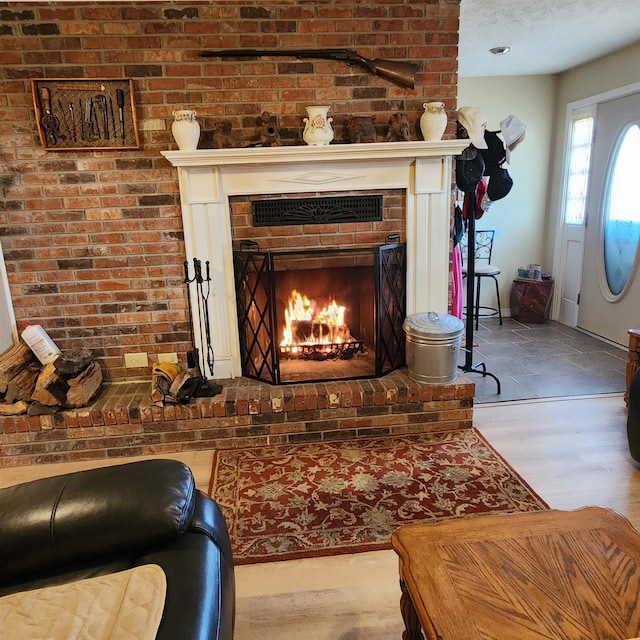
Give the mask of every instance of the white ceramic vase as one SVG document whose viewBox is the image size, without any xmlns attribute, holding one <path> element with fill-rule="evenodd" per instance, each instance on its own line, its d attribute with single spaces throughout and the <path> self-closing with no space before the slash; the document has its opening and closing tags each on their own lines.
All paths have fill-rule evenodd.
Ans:
<svg viewBox="0 0 640 640">
<path fill-rule="evenodd" d="M 420 126 L 424 141 L 437 141 L 442 139 L 447 125 L 447 116 L 443 102 L 430 102 L 423 104 L 424 112 L 420 118 Z"/>
<path fill-rule="evenodd" d="M 334 139 L 334 132 L 331 123 L 333 118 L 327 118 L 327 113 L 330 108 L 329 106 L 310 106 L 306 108 L 308 117 L 303 119 L 305 126 L 303 134 L 303 139 L 309 146 L 321 146 L 328 145 Z"/>
<path fill-rule="evenodd" d="M 197 149 L 200 135 L 200 125 L 196 118 L 196 112 L 192 110 L 177 110 L 173 112 L 174 120 L 171 126 L 173 136 L 180 150 L 193 150 Z"/>
</svg>

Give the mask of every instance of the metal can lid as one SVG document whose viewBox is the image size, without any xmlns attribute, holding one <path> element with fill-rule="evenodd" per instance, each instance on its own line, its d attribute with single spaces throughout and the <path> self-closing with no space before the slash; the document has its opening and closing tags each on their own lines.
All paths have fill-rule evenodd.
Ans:
<svg viewBox="0 0 640 640">
<path fill-rule="evenodd" d="M 403 324 L 403 328 L 406 332 L 411 334 L 446 335 L 456 335 L 461 333 L 464 328 L 464 324 L 461 319 L 449 314 L 440 314 L 430 311 L 425 313 L 420 313 L 408 316 Z"/>
</svg>

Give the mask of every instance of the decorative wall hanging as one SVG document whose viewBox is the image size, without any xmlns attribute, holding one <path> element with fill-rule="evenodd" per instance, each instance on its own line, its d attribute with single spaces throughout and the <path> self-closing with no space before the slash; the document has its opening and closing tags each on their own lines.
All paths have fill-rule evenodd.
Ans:
<svg viewBox="0 0 640 640">
<path fill-rule="evenodd" d="M 39 135 L 43 147 L 48 150 L 110 149 L 136 149 L 140 147 L 135 110 L 132 79 L 31 79 L 32 92 Z"/>
<path fill-rule="evenodd" d="M 286 50 L 278 49 L 274 50 L 262 49 L 230 49 L 224 50 L 201 51 L 201 57 L 240 58 L 276 57 L 293 57 L 299 59 L 325 59 L 345 62 L 348 66 L 358 66 L 363 68 L 371 74 L 382 77 L 397 85 L 412 89 L 414 88 L 415 75 L 419 66 L 410 62 L 394 61 L 382 59 L 369 59 L 352 50 L 346 49 L 300 49 Z"/>
</svg>

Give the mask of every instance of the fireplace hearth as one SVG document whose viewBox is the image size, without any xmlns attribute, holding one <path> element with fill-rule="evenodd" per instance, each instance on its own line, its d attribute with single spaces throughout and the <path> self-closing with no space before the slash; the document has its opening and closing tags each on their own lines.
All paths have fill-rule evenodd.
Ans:
<svg viewBox="0 0 640 640">
<path fill-rule="evenodd" d="M 234 266 L 242 372 L 244 376 L 273 384 L 280 384 L 379 377 L 405 364 L 405 342 L 402 324 L 406 315 L 406 245 L 392 235 L 384 245 L 367 248 L 280 252 L 260 251 L 255 242 L 244 243 L 234 253 Z"/>
</svg>

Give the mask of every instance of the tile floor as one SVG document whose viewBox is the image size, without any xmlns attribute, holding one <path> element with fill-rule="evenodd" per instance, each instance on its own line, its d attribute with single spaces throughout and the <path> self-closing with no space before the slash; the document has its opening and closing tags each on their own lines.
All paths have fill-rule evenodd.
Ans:
<svg viewBox="0 0 640 640">
<path fill-rule="evenodd" d="M 484 363 L 487 371 L 496 376 L 500 382 L 501 394 L 497 393 L 498 385 L 493 378 L 470 372 L 469 376 L 476 384 L 476 403 L 483 403 L 624 392 L 627 350 L 591 336 L 583 332 L 550 320 L 542 324 L 524 324 L 510 318 L 504 318 L 502 327 L 497 318 L 480 319 L 479 329 L 475 331 L 472 364 L 477 368 L 480 363 Z M 468 364 L 466 354 L 461 352 L 460 359 L 461 365 Z"/>
</svg>

